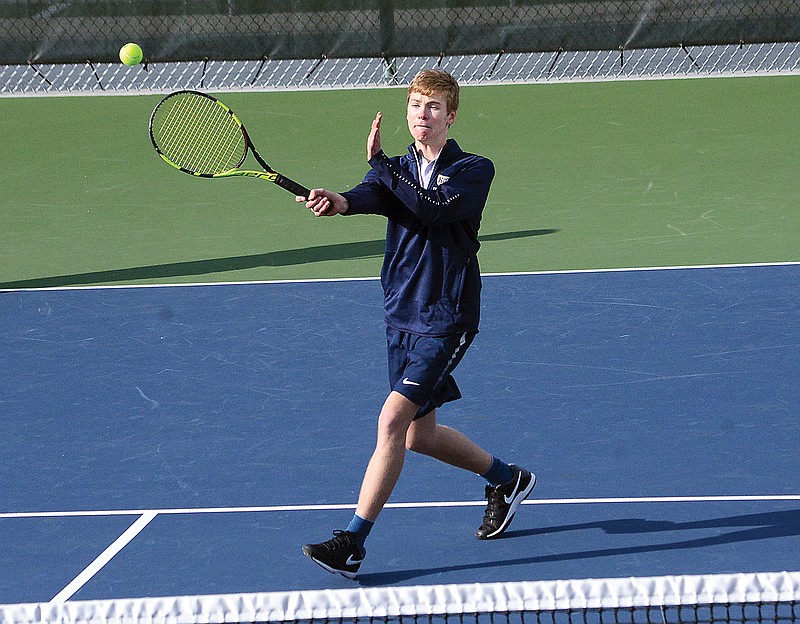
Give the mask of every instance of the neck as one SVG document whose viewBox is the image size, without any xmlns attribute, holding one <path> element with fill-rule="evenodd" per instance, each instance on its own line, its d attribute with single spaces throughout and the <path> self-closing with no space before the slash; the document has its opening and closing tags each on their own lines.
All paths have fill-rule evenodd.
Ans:
<svg viewBox="0 0 800 624">
<path fill-rule="evenodd" d="M 435 160 L 439 155 L 444 147 L 444 143 L 438 145 L 424 144 L 417 142 L 415 144 L 416 151 L 429 162 Z"/>
</svg>

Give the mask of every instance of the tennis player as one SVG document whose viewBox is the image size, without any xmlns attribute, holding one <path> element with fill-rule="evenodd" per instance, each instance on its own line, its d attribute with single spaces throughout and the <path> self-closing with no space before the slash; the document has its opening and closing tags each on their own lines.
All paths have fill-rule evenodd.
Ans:
<svg viewBox="0 0 800 624">
<path fill-rule="evenodd" d="M 479 224 L 495 172 L 491 160 L 465 152 L 447 134 L 456 117 L 459 101 L 459 86 L 453 76 L 442 70 L 423 70 L 413 79 L 407 93 L 407 123 L 414 142 L 404 156 L 388 157 L 381 148 L 381 112 L 375 116 L 367 142 L 367 158 L 370 168 L 361 184 L 341 194 L 322 189 L 312 189 L 308 198 L 298 197 L 317 216 L 377 214 L 388 218 L 385 256 L 381 277 L 383 287 L 391 391 L 379 414 L 376 447 L 363 477 L 356 512 L 346 530 L 337 530 L 329 541 L 303 546 L 303 553 L 328 571 L 354 578 L 366 554 L 365 540 L 400 476 L 407 448 L 485 477 L 487 505 L 483 522 L 476 532 L 478 539 L 496 538 L 506 530 L 517 509 L 534 487 L 535 477 L 529 471 L 497 459 L 456 430 L 437 423 L 436 409 L 462 396 L 452 374 L 478 332 L 481 282 L 477 257 Z"/>
</svg>

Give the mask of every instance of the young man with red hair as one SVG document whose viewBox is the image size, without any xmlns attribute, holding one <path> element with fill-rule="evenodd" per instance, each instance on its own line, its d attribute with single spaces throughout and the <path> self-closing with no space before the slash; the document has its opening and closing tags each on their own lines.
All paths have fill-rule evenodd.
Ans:
<svg viewBox="0 0 800 624">
<path fill-rule="evenodd" d="M 365 555 L 364 542 L 400 476 L 407 448 L 485 477 L 487 506 L 483 522 L 475 534 L 480 539 L 492 539 L 506 530 L 519 505 L 534 488 L 535 478 L 529 471 L 499 460 L 454 429 L 437 423 L 436 409 L 462 396 L 451 374 L 478 332 L 481 282 L 477 258 L 479 225 L 494 174 L 492 161 L 463 151 L 448 135 L 459 105 L 460 86 L 452 76 L 443 70 L 422 70 L 409 85 L 407 100 L 407 123 L 414 141 L 405 155 L 390 158 L 382 150 L 380 132 L 382 113 L 376 114 L 367 142 L 367 158 L 370 168 L 361 184 L 342 194 L 314 188 L 307 198 L 297 197 L 317 216 L 379 214 L 387 218 L 386 252 L 381 277 L 383 288 L 391 391 L 379 414 L 376 448 L 364 474 L 355 515 L 345 531 L 335 531 L 333 539 L 303 546 L 303 553 L 324 568 L 353 579 Z"/>
</svg>

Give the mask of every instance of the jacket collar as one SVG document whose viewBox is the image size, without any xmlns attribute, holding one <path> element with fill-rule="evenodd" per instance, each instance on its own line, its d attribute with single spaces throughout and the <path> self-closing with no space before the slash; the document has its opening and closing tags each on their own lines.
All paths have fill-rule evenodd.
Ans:
<svg viewBox="0 0 800 624">
<path fill-rule="evenodd" d="M 437 170 L 453 161 L 457 160 L 458 156 L 463 152 L 455 140 L 456 139 L 448 138 L 437 159 Z M 408 146 L 408 152 L 413 161 L 416 162 L 418 158 L 414 143 Z"/>
</svg>

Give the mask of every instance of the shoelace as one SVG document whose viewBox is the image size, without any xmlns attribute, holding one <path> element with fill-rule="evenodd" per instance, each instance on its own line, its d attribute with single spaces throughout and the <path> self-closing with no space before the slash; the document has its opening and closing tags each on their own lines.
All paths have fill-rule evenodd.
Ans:
<svg viewBox="0 0 800 624">
<path fill-rule="evenodd" d="M 505 502 L 503 494 L 498 488 L 487 485 L 485 491 L 487 502 L 488 502 L 484 518 L 484 522 L 491 522 L 499 517 L 499 513 L 505 505 Z"/>
<path fill-rule="evenodd" d="M 333 551 L 341 547 L 349 548 L 352 549 L 353 543 L 352 535 L 346 531 L 340 530 L 334 530 L 334 538 L 324 542 L 320 545 L 329 551 Z"/>
</svg>

